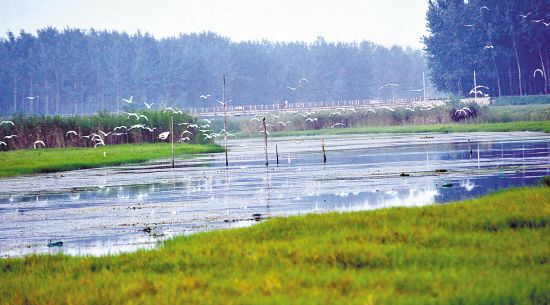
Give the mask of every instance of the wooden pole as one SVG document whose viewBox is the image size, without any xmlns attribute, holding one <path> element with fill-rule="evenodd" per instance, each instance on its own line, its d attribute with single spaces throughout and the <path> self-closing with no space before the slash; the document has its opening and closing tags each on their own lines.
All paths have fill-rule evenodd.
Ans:
<svg viewBox="0 0 550 305">
<path fill-rule="evenodd" d="M 323 158 L 323 162 L 326 163 L 327 161 L 325 147 L 324 143 L 324 139 L 322 138 L 321 140 L 322 144 Z"/>
<path fill-rule="evenodd" d="M 268 166 L 268 150 L 267 133 L 267 129 L 265 120 L 265 116 L 262 120 L 263 125 L 264 129 L 264 134 L 265 152 L 265 166 Z"/>
<path fill-rule="evenodd" d="M 174 157 L 174 121 L 174 115 L 172 112 L 171 119 L 171 149 L 172 163 L 172 168 L 176 167 L 175 166 Z"/>
<path fill-rule="evenodd" d="M 469 151 L 470 157 L 471 159 L 473 151 L 472 146 L 470 140 L 468 138 Z"/>
<path fill-rule="evenodd" d="M 279 159 L 278 150 L 278 146 L 276 143 L 276 159 L 277 167 L 279 164 Z"/>
<path fill-rule="evenodd" d="M 225 75 L 223 75 L 223 86 L 222 99 L 224 114 L 224 140 L 225 156 L 225 160 L 226 168 L 228 165 L 228 159 L 227 140 L 227 125 L 226 116 L 227 118 L 226 111 L 225 92 Z"/>
</svg>

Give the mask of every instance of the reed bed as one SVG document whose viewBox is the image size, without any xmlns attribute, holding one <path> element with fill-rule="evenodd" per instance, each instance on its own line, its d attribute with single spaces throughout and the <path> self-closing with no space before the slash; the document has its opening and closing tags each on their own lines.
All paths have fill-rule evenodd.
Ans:
<svg viewBox="0 0 550 305">
<path fill-rule="evenodd" d="M 147 143 L 158 142 L 158 134 L 170 130 L 171 118 L 171 112 L 153 111 L 139 111 L 138 114 L 145 115 L 149 120 L 142 118 L 138 120 L 125 114 L 100 113 L 89 116 L 71 116 L 67 117 L 57 116 L 30 116 L 18 115 L 5 119 L 13 121 L 14 125 L 4 123 L 0 128 L 0 140 L 6 142 L 7 146 L 0 146 L 0 150 L 12 150 L 33 148 L 33 143 L 38 140 L 43 141 L 48 148 L 74 147 L 93 147 L 96 143 L 89 138 L 82 138 L 93 133 L 101 135 L 104 141 L 105 145 L 120 144 Z M 197 118 L 187 113 L 179 114 L 174 114 L 174 129 L 175 139 L 177 142 L 186 126 L 177 124 L 184 123 L 201 124 Z M 190 128 L 194 135 L 185 134 L 189 137 L 188 143 L 201 144 L 212 143 L 212 141 L 204 138 L 197 128 Z M 114 131 L 116 126 L 124 126 L 128 128 L 119 130 L 107 136 L 101 134 L 100 130 L 106 133 Z M 151 131 L 141 128 L 136 128 L 129 130 L 131 126 L 140 124 L 155 129 Z M 3 138 L 9 135 L 18 135 L 10 140 Z M 78 135 L 66 134 L 71 130 L 75 131 Z"/>
</svg>

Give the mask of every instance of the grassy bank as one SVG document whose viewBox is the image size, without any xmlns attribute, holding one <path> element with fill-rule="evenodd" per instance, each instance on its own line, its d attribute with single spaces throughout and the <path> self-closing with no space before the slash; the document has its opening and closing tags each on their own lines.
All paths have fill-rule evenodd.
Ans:
<svg viewBox="0 0 550 305">
<path fill-rule="evenodd" d="M 442 304 L 548 304 L 550 297 L 550 188 L 528 188 L 509 190 L 461 203 L 415 208 L 396 208 L 363 212 L 325 214 L 273 219 L 249 228 L 204 233 L 170 240 L 157 250 L 105 257 L 32 256 L 25 258 L 0 260 L 0 299 L 7 304 L 124 304 L 128 303 L 153 304 Z"/>
<path fill-rule="evenodd" d="M 471 123 L 465 124 L 457 123 L 426 125 L 414 125 L 392 126 L 367 127 L 349 128 L 331 128 L 315 130 L 290 131 L 284 132 L 273 132 L 271 136 L 290 136 L 313 135 L 328 135 L 351 134 L 378 133 L 410 133 L 433 132 L 442 132 L 446 133 L 455 132 L 500 132 L 523 131 L 537 131 L 550 133 L 550 121 L 529 121 L 527 122 L 486 123 Z"/>
<path fill-rule="evenodd" d="M 136 163 L 156 159 L 169 158 L 171 155 L 171 145 L 168 143 L 145 143 L 143 144 L 129 144 L 102 146 L 95 148 L 61 148 L 49 149 L 27 150 L 0 152 L 0 177 L 14 176 L 18 175 L 27 174 L 49 172 L 55 172 L 88 168 L 92 168 L 130 163 Z M 217 152 L 223 151 L 223 148 L 213 144 L 181 144 L 177 143 L 175 146 L 175 155 L 180 156 L 190 154 Z"/>
</svg>

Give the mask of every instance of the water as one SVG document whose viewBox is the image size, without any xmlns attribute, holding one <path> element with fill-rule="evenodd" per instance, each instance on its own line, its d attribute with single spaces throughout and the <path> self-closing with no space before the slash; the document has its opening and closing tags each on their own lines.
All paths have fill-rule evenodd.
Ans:
<svg viewBox="0 0 550 305">
<path fill-rule="evenodd" d="M 540 133 L 517 132 L 501 133 L 378 135 L 325 137 L 328 163 L 323 164 L 319 137 L 275 138 L 270 140 L 270 165 L 265 167 L 263 139 L 230 140 L 230 169 L 225 169 L 224 154 L 212 154 L 189 160 L 177 160 L 175 169 L 170 168 L 168 160 L 136 165 L 28 176 L 0 180 L 0 256 L 18 256 L 33 253 L 54 253 L 59 251 L 76 255 L 103 255 L 155 247 L 158 242 L 173 236 L 217 229 L 246 226 L 256 223 L 254 218 L 260 218 L 332 211 L 356 211 L 398 206 L 420 206 L 470 198 L 508 187 L 534 185 L 550 171 L 550 136 Z M 62 248 L 46 248 L 49 239 L 64 241 Z M 279 166 L 275 163 L 274 147 L 277 143 L 279 150 Z M 470 155 L 467 139 L 472 141 L 472 155 Z M 146 227 L 152 228 L 151 233 L 143 232 Z"/>
</svg>

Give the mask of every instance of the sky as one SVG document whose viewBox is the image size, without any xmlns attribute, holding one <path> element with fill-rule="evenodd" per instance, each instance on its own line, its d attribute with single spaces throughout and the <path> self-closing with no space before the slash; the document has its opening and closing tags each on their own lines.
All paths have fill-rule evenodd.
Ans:
<svg viewBox="0 0 550 305">
<path fill-rule="evenodd" d="M 5 38 L 8 31 L 18 33 L 22 30 L 33 33 L 38 29 L 49 26 L 61 29 L 66 27 L 86 29 L 94 28 L 99 29 L 125 31 L 131 34 L 139 30 L 143 33 L 147 32 L 158 38 L 177 35 L 181 33 L 199 33 L 210 31 L 229 38 L 233 41 L 259 40 L 280 41 L 298 41 L 313 42 L 320 36 L 331 42 L 349 42 L 366 40 L 386 46 L 399 45 L 405 47 L 422 48 L 420 38 L 426 34 L 425 14 L 427 10 L 428 0 L 225 0 L 159 0 L 155 1 L 136 0 L 0 0 L 0 37 Z"/>
</svg>

